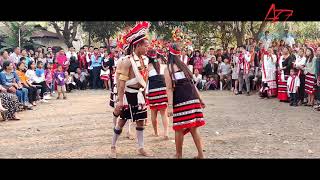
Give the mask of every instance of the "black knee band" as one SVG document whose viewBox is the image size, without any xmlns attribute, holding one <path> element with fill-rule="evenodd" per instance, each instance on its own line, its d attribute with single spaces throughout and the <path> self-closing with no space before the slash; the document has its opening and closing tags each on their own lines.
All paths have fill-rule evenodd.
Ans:
<svg viewBox="0 0 320 180">
<path fill-rule="evenodd" d="M 122 129 L 118 130 L 114 128 L 114 133 L 120 135 L 122 133 Z"/>
<path fill-rule="evenodd" d="M 115 115 L 114 111 L 113 113 L 114 118 L 115 117 L 119 117 L 120 113 L 119 115 Z"/>
<path fill-rule="evenodd" d="M 143 131 L 144 129 L 144 127 L 136 127 L 136 130 L 139 131 Z"/>
</svg>

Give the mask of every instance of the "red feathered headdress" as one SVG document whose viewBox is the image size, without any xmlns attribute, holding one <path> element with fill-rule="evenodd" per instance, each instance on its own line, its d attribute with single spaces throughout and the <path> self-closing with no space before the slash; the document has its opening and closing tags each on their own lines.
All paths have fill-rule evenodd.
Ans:
<svg viewBox="0 0 320 180">
<path fill-rule="evenodd" d="M 142 22 L 140 22 L 136 24 L 136 26 L 129 31 L 123 38 L 125 43 L 126 44 L 130 45 L 131 44 L 135 44 L 141 41 L 142 40 L 147 38 L 146 36 L 148 32 L 150 25 L 150 23 L 146 21 Z"/>
</svg>

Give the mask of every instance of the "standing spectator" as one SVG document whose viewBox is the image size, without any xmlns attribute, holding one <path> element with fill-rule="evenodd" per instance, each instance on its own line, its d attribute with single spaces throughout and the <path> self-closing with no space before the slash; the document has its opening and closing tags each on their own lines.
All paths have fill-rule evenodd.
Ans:
<svg viewBox="0 0 320 180">
<path fill-rule="evenodd" d="M 320 108 L 320 47 L 318 47 L 316 53 L 316 71 L 317 87 L 316 95 L 318 103 L 318 105 L 314 108 L 317 109 L 319 112 Z"/>
<path fill-rule="evenodd" d="M 54 75 L 55 79 L 56 83 L 57 81 L 57 87 L 58 95 L 57 99 L 60 99 L 61 97 L 61 95 L 63 95 L 63 99 L 67 99 L 66 94 L 65 78 L 66 78 L 61 64 L 58 64 L 57 69 L 57 73 L 56 71 Z"/>
<path fill-rule="evenodd" d="M 251 95 L 250 94 L 250 83 L 249 79 L 250 65 L 250 61 L 251 57 L 249 53 L 246 51 L 244 46 L 241 46 L 240 49 L 241 53 L 239 55 L 239 64 L 238 68 L 239 86 L 239 93 L 237 94 L 242 94 L 243 84 L 245 80 L 246 86 L 247 96 Z"/>
<path fill-rule="evenodd" d="M 290 73 L 290 69 L 292 69 L 294 60 L 292 56 L 290 55 L 289 48 L 290 47 L 286 46 L 282 49 L 282 54 L 277 64 L 278 72 L 278 99 L 281 101 L 286 102 L 288 101 L 287 82 L 288 77 Z"/>
<path fill-rule="evenodd" d="M 58 53 L 56 58 L 56 62 L 59 66 L 60 64 L 65 70 L 67 66 L 67 58 L 65 54 L 63 49 L 61 49 Z"/>
<path fill-rule="evenodd" d="M 314 53 L 312 49 L 313 48 L 307 48 L 306 55 L 306 63 L 305 72 L 306 76 L 305 83 L 305 91 L 308 95 L 308 104 L 307 102 L 306 106 L 313 106 L 314 104 L 315 91 L 316 81 L 315 75 L 316 71 L 316 57 L 314 57 Z"/>
<path fill-rule="evenodd" d="M 53 69 L 53 64 L 51 63 L 46 63 L 45 66 L 45 78 L 46 84 L 50 92 L 50 95 L 51 97 L 54 90 L 53 74 L 52 67 Z"/>
<path fill-rule="evenodd" d="M 70 74 L 71 75 L 75 73 L 77 68 L 78 68 L 79 63 L 78 62 L 75 56 L 71 56 L 69 60 L 69 66 L 68 71 Z"/>
<path fill-rule="evenodd" d="M 222 62 L 222 56 L 217 56 L 216 60 L 217 58 L 217 64 L 223 63 Z"/>
<path fill-rule="evenodd" d="M 271 45 L 272 40 L 269 34 L 269 31 L 265 31 L 264 37 L 263 35 L 260 40 L 262 42 L 264 49 L 268 49 Z"/>
<path fill-rule="evenodd" d="M 72 45 L 70 48 L 69 46 L 69 50 L 66 54 L 67 60 L 70 60 L 71 57 L 75 57 L 75 60 L 78 60 L 77 53 L 76 54 L 75 49 Z"/>
<path fill-rule="evenodd" d="M 185 49 L 182 49 L 181 54 L 181 61 L 186 65 L 188 65 L 188 58 L 187 53 Z"/>
<path fill-rule="evenodd" d="M 47 60 L 48 59 L 44 58 L 43 53 L 40 52 L 38 55 L 37 62 L 40 61 L 44 64 L 48 63 L 47 62 Z"/>
<path fill-rule="evenodd" d="M 274 53 L 272 47 L 268 48 L 268 52 L 263 55 L 262 62 L 262 87 L 260 91 L 261 93 L 260 97 L 263 98 L 267 97 L 268 98 L 274 96 L 276 96 L 277 91 L 276 74 L 276 69 L 277 57 Z"/>
<path fill-rule="evenodd" d="M 93 88 L 93 69 L 92 71 L 93 67 L 91 66 L 92 62 L 91 59 L 94 53 L 94 47 L 92 46 L 90 46 L 88 50 L 87 52 L 86 50 L 86 58 L 87 62 L 88 66 L 87 64 L 89 75 L 89 84 L 90 88 Z"/>
<path fill-rule="evenodd" d="M 197 50 L 196 49 L 195 54 L 193 58 L 194 59 L 193 61 L 194 65 L 194 69 L 198 69 L 199 73 L 202 74 L 203 64 L 203 59 L 199 50 Z"/>
<path fill-rule="evenodd" d="M 283 39 L 284 43 L 289 46 L 292 47 L 294 47 L 292 46 L 296 43 L 295 42 L 294 38 L 290 35 L 289 35 L 288 31 L 289 33 L 289 29 L 287 28 L 284 30 L 285 32 Z"/>
<path fill-rule="evenodd" d="M 34 61 L 39 57 L 35 57 L 35 54 L 33 50 L 31 48 L 27 53 L 29 58 L 31 59 L 28 61 Z"/>
<path fill-rule="evenodd" d="M 297 76 L 299 77 L 300 83 L 299 89 L 297 94 L 297 98 L 299 101 L 299 105 L 303 104 L 305 95 L 305 75 L 304 71 L 306 63 L 306 59 L 304 49 L 302 48 L 300 48 L 297 57 L 296 55 L 296 59 L 293 65 L 293 67 L 297 69 L 298 71 Z"/>
<path fill-rule="evenodd" d="M 298 76 L 296 76 L 296 74 L 295 69 L 291 69 L 290 72 L 290 77 L 288 79 L 287 84 L 288 92 L 290 96 L 290 106 L 298 106 L 297 101 L 297 92 L 300 85 L 300 81 Z"/>
<path fill-rule="evenodd" d="M 13 64 L 17 64 L 19 61 L 21 56 L 20 55 L 20 49 L 21 48 L 17 47 L 13 50 L 15 51 L 10 55 L 9 59 L 11 63 L 12 61 Z"/>
<path fill-rule="evenodd" d="M 111 61 L 110 59 L 113 58 L 113 56 L 114 55 L 110 54 L 110 58 L 109 59 L 109 55 L 106 53 L 104 53 L 104 57 L 102 57 L 102 63 L 100 77 L 103 82 L 104 80 L 104 85 L 107 91 L 108 89 L 109 91 L 109 87 L 110 71 L 110 67 L 109 69 Z M 109 61 L 110 60 L 110 63 Z"/>
<path fill-rule="evenodd" d="M 105 55 L 106 53 L 108 55 L 107 51 L 105 54 L 105 49 L 102 45 L 101 47 L 100 45 L 99 54 L 102 59 Z M 113 47 L 112 51 L 113 51 L 112 53 L 114 54 L 114 50 L 115 51 Z"/>
<path fill-rule="evenodd" d="M 98 48 L 94 48 L 94 53 L 91 57 L 92 77 L 93 75 L 92 80 L 92 88 L 95 89 L 101 88 L 101 84 L 102 84 L 100 79 L 101 65 L 102 58 L 100 57 L 99 56 Z"/>
<path fill-rule="evenodd" d="M 193 72 L 194 58 L 193 59 L 194 54 L 193 56 L 193 51 L 192 47 L 189 47 L 188 50 L 188 55 L 187 53 L 188 57 L 188 69 L 192 72 Z M 166 52 L 165 50 L 164 52 Z"/>
<path fill-rule="evenodd" d="M 80 53 L 79 51 L 78 56 L 79 68 L 82 70 L 89 68 L 87 67 L 86 54 L 83 46 L 81 49 L 80 47 Z"/>
</svg>

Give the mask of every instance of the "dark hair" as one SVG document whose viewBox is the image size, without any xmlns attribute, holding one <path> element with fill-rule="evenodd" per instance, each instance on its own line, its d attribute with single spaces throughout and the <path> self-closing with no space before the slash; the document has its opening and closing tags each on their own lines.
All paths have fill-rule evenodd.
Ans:
<svg viewBox="0 0 320 180">
<path fill-rule="evenodd" d="M 30 61 L 28 64 L 28 69 L 31 69 L 31 65 L 36 62 L 32 61 Z"/>
<path fill-rule="evenodd" d="M 20 62 L 24 60 L 26 60 L 26 58 L 25 57 L 21 57 L 20 60 Z"/>
<path fill-rule="evenodd" d="M 297 70 L 296 68 L 295 68 L 291 68 L 290 71 L 293 70 L 296 74 Z"/>
<path fill-rule="evenodd" d="M 8 69 L 7 68 L 11 63 L 11 61 L 4 61 L 3 64 L 2 69 L 4 70 Z"/>
<path fill-rule="evenodd" d="M 37 64 L 37 68 L 40 64 L 44 64 L 43 63 L 42 61 L 38 61 Z"/>
<path fill-rule="evenodd" d="M 84 47 L 81 47 L 80 50 L 84 50 Z"/>
<path fill-rule="evenodd" d="M 8 54 L 8 51 L 4 50 L 1 52 L 1 57 L 6 51 Z"/>
<path fill-rule="evenodd" d="M 178 69 L 182 71 L 187 79 L 190 81 L 192 81 L 193 77 L 192 73 L 184 63 L 180 60 L 179 56 L 169 53 L 168 58 L 168 63 L 167 65 L 170 76 L 171 80 L 172 78 L 172 83 L 173 89 L 175 86 L 175 82 L 176 80 L 173 72 L 174 70 L 174 63 L 178 68 Z M 173 43 L 175 44 L 172 44 L 172 48 L 176 50 L 180 50 L 177 44 Z M 170 69 L 171 67 L 171 71 Z"/>
<path fill-rule="evenodd" d="M 133 49 L 134 49 L 139 45 L 140 45 L 145 42 L 145 39 L 142 40 L 138 42 L 134 45 L 133 44 L 134 41 L 141 38 L 143 35 L 142 35 L 140 36 L 139 36 L 133 40 L 132 41 L 129 45 L 128 49 L 127 50 L 126 55 L 131 55 L 133 53 Z"/>
<path fill-rule="evenodd" d="M 158 75 L 159 73 L 160 75 L 160 62 L 156 61 L 158 60 L 154 58 L 151 58 L 151 57 L 147 55 L 149 59 L 149 65 L 151 63 L 156 71 Z M 149 50 L 148 53 L 149 55 L 149 53 L 152 54 L 156 54 L 156 51 L 152 49 L 153 50 Z"/>
<path fill-rule="evenodd" d="M 214 50 L 214 48 L 210 48 L 209 50 Z"/>
<path fill-rule="evenodd" d="M 19 66 L 22 64 L 24 64 L 24 63 L 20 61 L 19 63 L 18 61 L 16 68 L 18 70 L 22 70 L 18 68 L 20 67 Z"/>
<path fill-rule="evenodd" d="M 94 48 L 94 46 L 90 46 L 91 49 L 91 47 Z"/>
<path fill-rule="evenodd" d="M 100 50 L 98 48 L 94 48 L 94 50 Z"/>
<path fill-rule="evenodd" d="M 309 47 L 306 49 L 311 51 L 311 55 L 310 56 L 306 56 L 306 60 L 309 62 L 311 62 L 312 61 L 314 57 L 314 53 L 312 48 Z"/>
<path fill-rule="evenodd" d="M 86 47 L 88 47 L 88 45 L 84 45 L 83 48 L 84 49 Z"/>
<path fill-rule="evenodd" d="M 62 67 L 61 63 L 60 65 L 59 63 L 57 66 L 57 70 L 59 67 Z"/>
<path fill-rule="evenodd" d="M 72 46 L 68 46 L 69 49 L 74 47 Z"/>
</svg>

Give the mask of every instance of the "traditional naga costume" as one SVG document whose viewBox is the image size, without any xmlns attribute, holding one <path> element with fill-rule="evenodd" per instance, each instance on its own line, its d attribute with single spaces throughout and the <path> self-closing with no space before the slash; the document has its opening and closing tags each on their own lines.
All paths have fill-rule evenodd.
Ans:
<svg viewBox="0 0 320 180">
<path fill-rule="evenodd" d="M 163 55 L 161 54 L 162 52 L 160 47 L 158 53 L 156 50 L 152 51 L 148 51 L 147 56 L 149 59 L 149 63 L 159 63 L 159 72 L 154 68 L 150 70 L 149 69 L 148 80 L 148 86 L 146 95 L 147 97 L 148 104 L 151 110 L 158 110 L 165 109 L 167 108 L 168 100 L 166 90 L 166 86 L 164 76 L 164 68 L 162 68 L 158 58 L 156 57 Z"/>
<path fill-rule="evenodd" d="M 116 72 L 116 76 L 120 80 L 125 82 L 125 86 L 123 100 L 123 107 L 119 113 L 122 120 L 143 121 L 147 119 L 147 110 L 144 93 L 146 87 L 147 71 L 146 66 L 148 62 L 148 58 L 146 56 L 142 56 L 142 60 L 133 52 L 132 54 L 130 51 L 130 54 L 124 57 L 123 57 L 122 61 L 117 64 L 121 63 L 126 60 L 129 60 L 131 64 L 130 70 L 134 73 L 135 77 L 130 80 L 129 73 L 126 69 L 122 69 L 118 64 L 117 68 Z M 140 22 L 123 37 L 125 44 L 128 44 L 131 52 L 134 45 L 141 41 L 146 39 L 146 34 L 150 26 L 150 22 Z M 143 127 L 136 127 L 137 133 L 139 148 L 143 148 Z M 114 129 L 114 134 L 112 142 L 112 147 L 115 147 L 116 142 L 122 131 L 122 128 L 116 126 Z M 131 86 L 138 84 L 142 87 L 140 88 L 135 88 Z M 118 113 L 114 112 L 114 116 L 118 115 Z"/>
<path fill-rule="evenodd" d="M 195 86 L 192 80 L 187 78 L 184 73 L 181 69 L 175 73 L 173 69 L 171 69 L 171 65 L 175 59 L 181 59 L 181 53 L 178 49 L 176 44 L 169 44 L 169 51 L 170 55 L 169 55 L 167 67 L 169 71 L 172 75 L 171 80 L 172 78 L 173 94 L 173 128 L 175 131 L 180 130 L 184 130 L 184 134 L 188 133 L 192 127 L 199 127 L 205 125 L 205 121 L 203 115 L 201 101 Z M 187 35 L 183 33 L 180 29 L 176 29 L 172 32 L 173 34 L 173 38 L 174 42 L 178 43 L 182 46 L 189 46 L 190 42 L 187 37 Z M 170 56 L 177 56 L 177 58 L 170 58 Z"/>
</svg>

